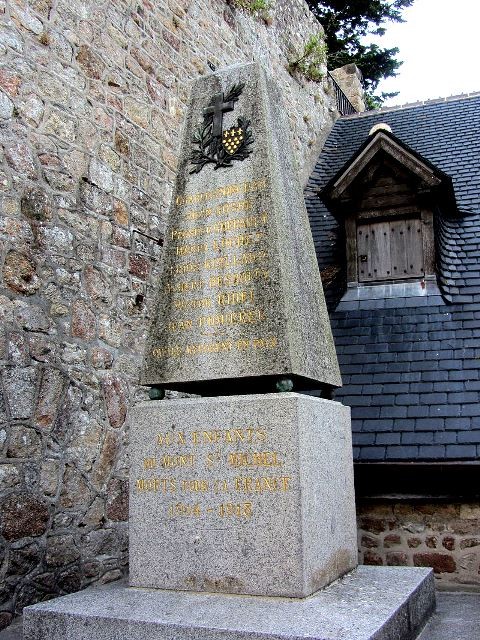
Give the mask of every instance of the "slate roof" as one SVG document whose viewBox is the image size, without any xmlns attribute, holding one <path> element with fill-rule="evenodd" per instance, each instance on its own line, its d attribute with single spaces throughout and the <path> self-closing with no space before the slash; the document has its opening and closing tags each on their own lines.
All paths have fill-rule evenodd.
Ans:
<svg viewBox="0 0 480 640">
<path fill-rule="evenodd" d="M 445 461 L 477 459 L 480 452 L 480 97 L 480 93 L 343 117 L 336 122 L 320 156 L 305 191 L 305 198 L 331 318 L 344 385 L 336 394 L 337 399 L 352 407 L 354 458 L 358 461 Z M 443 210 L 438 213 L 435 233 L 438 283 L 442 294 L 396 299 L 354 301 L 338 303 L 345 290 L 345 258 L 343 230 L 319 198 L 318 193 L 364 143 L 372 126 L 380 121 L 389 124 L 395 136 L 452 178 L 457 210 Z"/>
</svg>

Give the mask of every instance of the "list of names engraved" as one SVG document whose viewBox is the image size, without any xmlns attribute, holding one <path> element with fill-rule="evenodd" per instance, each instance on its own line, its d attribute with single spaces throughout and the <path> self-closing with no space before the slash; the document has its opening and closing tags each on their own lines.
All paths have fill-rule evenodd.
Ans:
<svg viewBox="0 0 480 640">
<path fill-rule="evenodd" d="M 188 379 L 194 363 L 205 356 L 211 363 L 216 354 L 218 360 L 217 369 L 221 370 L 223 356 L 230 353 L 248 361 L 249 352 L 253 363 L 259 352 L 267 353 L 277 349 L 282 339 L 282 323 L 275 295 L 264 295 L 271 289 L 275 276 L 270 248 L 270 185 L 267 177 L 236 183 L 229 183 L 211 190 L 176 196 L 169 225 L 157 317 L 148 348 L 147 359 L 156 371 L 164 371 L 170 379 Z M 198 371 L 191 374 L 190 379 L 198 379 Z M 217 373 L 211 377 L 223 377 Z"/>
</svg>

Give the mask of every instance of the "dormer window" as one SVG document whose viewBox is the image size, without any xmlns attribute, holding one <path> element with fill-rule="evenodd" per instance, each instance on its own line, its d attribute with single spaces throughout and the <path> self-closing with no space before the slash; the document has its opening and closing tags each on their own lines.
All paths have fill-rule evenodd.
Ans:
<svg viewBox="0 0 480 640">
<path fill-rule="evenodd" d="M 446 187 L 444 194 L 449 194 L 450 182 L 448 177 L 393 136 L 391 132 L 381 127 L 373 130 L 366 143 L 334 178 L 328 183 L 322 195 L 332 212 L 343 222 L 346 240 L 347 280 L 350 287 L 354 286 L 417 281 L 435 277 L 435 259 L 433 217 L 442 189 Z"/>
</svg>

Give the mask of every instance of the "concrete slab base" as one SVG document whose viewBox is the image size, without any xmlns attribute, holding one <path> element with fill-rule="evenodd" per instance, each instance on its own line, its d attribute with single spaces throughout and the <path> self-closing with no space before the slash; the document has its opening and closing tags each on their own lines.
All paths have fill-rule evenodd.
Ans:
<svg viewBox="0 0 480 640">
<path fill-rule="evenodd" d="M 417 636 L 435 607 L 435 590 L 432 570 L 420 568 L 360 566 L 349 574 L 309 597 L 300 599 L 156 590 L 126 587 L 118 584 L 88 590 L 29 607 L 24 610 L 24 640 L 164 640 L 411 640 Z"/>
</svg>

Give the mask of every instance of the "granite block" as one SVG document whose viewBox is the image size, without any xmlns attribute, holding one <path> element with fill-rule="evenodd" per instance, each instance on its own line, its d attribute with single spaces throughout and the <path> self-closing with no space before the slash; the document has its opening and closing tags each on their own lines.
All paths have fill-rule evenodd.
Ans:
<svg viewBox="0 0 480 640">
<path fill-rule="evenodd" d="M 198 79 L 194 84 L 184 126 L 183 140 L 164 247 L 164 266 L 156 301 L 152 306 L 153 320 L 146 348 L 143 383 L 191 391 L 204 381 L 235 380 L 236 388 L 243 382 L 260 377 L 291 376 L 306 388 L 341 385 L 339 369 L 308 219 L 291 146 L 289 127 L 279 88 L 257 63 L 230 67 Z M 220 138 L 212 138 L 215 125 L 205 120 L 205 109 L 215 102 L 217 97 L 223 109 L 219 132 L 242 128 L 244 139 L 251 133 L 253 140 L 246 150 L 252 152 L 242 159 L 233 155 L 226 157 L 221 165 L 208 161 L 197 173 L 191 159 L 203 136 L 211 142 L 203 157 L 215 157 L 217 148 L 225 152 Z M 244 88 L 234 101 L 222 101 L 240 84 Z"/>
<path fill-rule="evenodd" d="M 95 588 L 28 607 L 24 611 L 24 640 L 151 640 L 414 640 L 435 608 L 435 597 L 433 571 L 422 568 L 361 566 L 352 572 L 311 596 L 303 599 L 297 599 L 170 591 L 129 588 L 119 584 Z"/>
<path fill-rule="evenodd" d="M 130 416 L 130 582 L 132 586 L 185 590 L 301 597 L 307 596 L 357 565 L 357 548 L 349 408 L 336 402 L 293 393 L 144 402 L 132 409 Z"/>
</svg>

